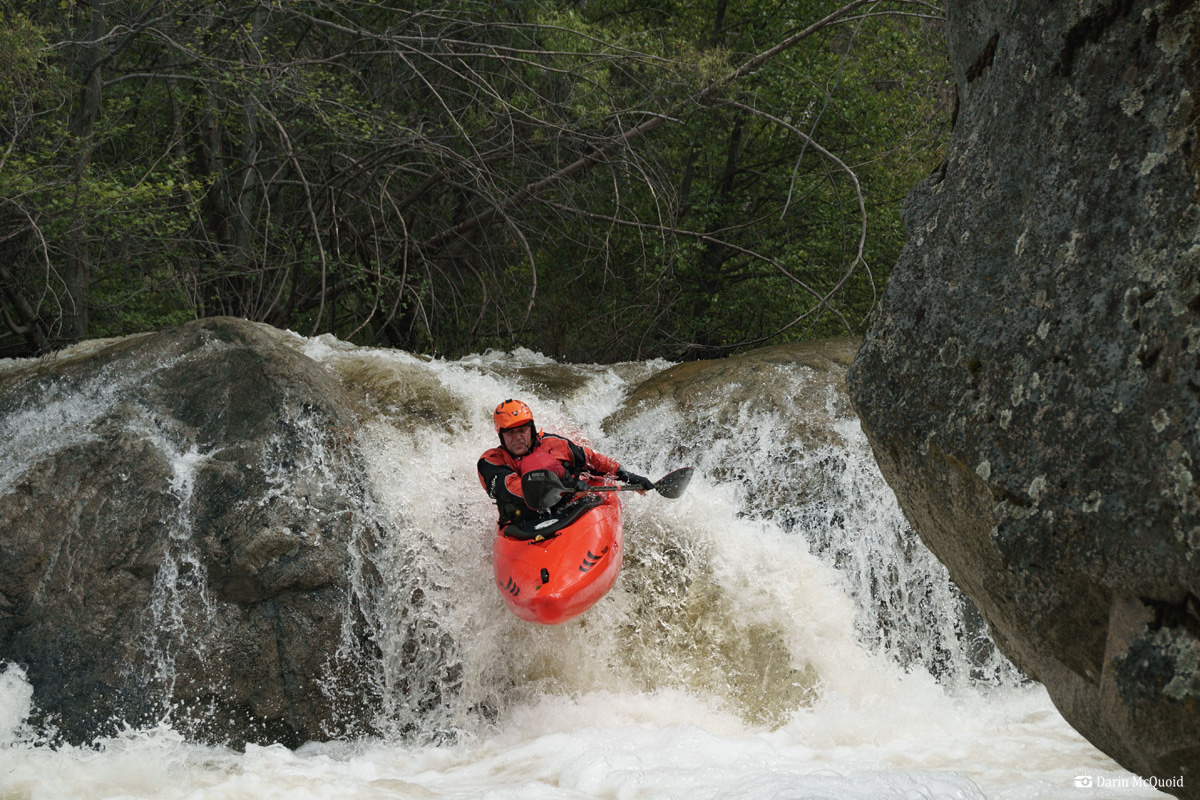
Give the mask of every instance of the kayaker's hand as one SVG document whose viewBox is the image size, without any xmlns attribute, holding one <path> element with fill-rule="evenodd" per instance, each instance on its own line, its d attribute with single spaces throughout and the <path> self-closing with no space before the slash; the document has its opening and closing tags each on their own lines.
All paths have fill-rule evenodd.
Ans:
<svg viewBox="0 0 1200 800">
<path fill-rule="evenodd" d="M 652 490 L 655 488 L 654 482 L 645 477 L 627 472 L 623 467 L 617 471 L 616 477 L 624 483 L 637 486 L 645 491 Z"/>
<path fill-rule="evenodd" d="M 591 486 L 586 480 L 580 479 L 565 479 L 563 482 L 566 487 L 576 492 L 586 492 L 590 490 Z"/>
</svg>

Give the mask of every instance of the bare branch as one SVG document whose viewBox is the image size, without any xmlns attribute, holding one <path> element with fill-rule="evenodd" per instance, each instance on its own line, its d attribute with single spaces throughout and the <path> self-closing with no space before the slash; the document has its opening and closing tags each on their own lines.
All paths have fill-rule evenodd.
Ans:
<svg viewBox="0 0 1200 800">
<path fill-rule="evenodd" d="M 626 130 L 610 141 L 554 173 L 519 190 L 497 207 L 483 212 L 427 240 L 422 246 L 426 249 L 433 249 L 493 221 L 499 212 L 513 209 L 528 199 L 605 160 L 627 144 L 664 124 L 670 119 L 681 116 L 684 108 L 705 102 L 721 88 L 756 70 L 774 56 L 786 50 L 864 5 L 879 0 L 855 0 L 847 5 L 748 60 L 736 69 L 711 83 L 666 114 L 655 116 Z"/>
<path fill-rule="evenodd" d="M 307 210 L 319 256 L 321 269 L 320 304 L 313 328 L 313 336 L 319 332 L 325 304 L 327 271 L 328 267 L 326 254 L 320 228 L 313 205 L 312 194 L 307 180 L 295 154 L 291 138 L 277 116 L 263 104 L 258 104 L 259 108 L 272 120 L 284 143 L 287 156 L 300 179 L 303 188 Z"/>
</svg>

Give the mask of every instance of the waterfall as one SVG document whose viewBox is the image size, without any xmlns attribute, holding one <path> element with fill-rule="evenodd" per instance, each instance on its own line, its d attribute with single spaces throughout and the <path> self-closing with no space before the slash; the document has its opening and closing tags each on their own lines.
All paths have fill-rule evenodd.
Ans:
<svg viewBox="0 0 1200 800">
<path fill-rule="evenodd" d="M 304 352 L 362 390 L 373 411 L 356 438 L 367 465 L 369 486 L 389 530 L 375 564 L 383 575 L 380 623 L 382 729 L 436 741 L 474 730 L 547 693 L 575 695 L 602 690 L 690 692 L 755 724 L 777 725 L 825 691 L 854 693 L 885 661 L 897 670 L 924 670 L 949 687 L 1019 682 L 1021 677 L 995 650 L 974 610 L 908 526 L 874 464 L 868 444 L 844 399 L 825 397 L 823 420 L 798 419 L 791 408 L 741 409 L 734 429 L 663 403 L 611 420 L 633 386 L 670 365 L 660 362 L 608 366 L 559 364 L 527 350 L 440 362 L 400 353 L 352 348 L 327 337 L 305 343 Z M 490 555 L 494 510 L 475 477 L 475 461 L 495 440 L 490 409 L 508 397 L 522 397 L 533 407 L 539 426 L 580 440 L 653 478 L 684 464 L 696 467 L 697 476 L 681 500 L 631 495 L 625 502 L 626 567 L 611 594 L 576 623 L 556 628 L 529 626 L 505 612 L 492 585 Z M 834 391 L 802 370 L 788 377 L 790 394 Z M 824 426 L 810 448 L 795 438 L 796 424 Z"/>
</svg>

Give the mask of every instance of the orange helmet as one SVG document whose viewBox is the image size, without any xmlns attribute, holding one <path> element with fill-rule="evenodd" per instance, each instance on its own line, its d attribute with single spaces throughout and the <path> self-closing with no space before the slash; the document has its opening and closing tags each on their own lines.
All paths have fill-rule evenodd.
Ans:
<svg viewBox="0 0 1200 800">
<path fill-rule="evenodd" d="M 496 407 L 494 414 L 494 423 L 498 434 L 505 429 L 515 428 L 527 425 L 533 428 L 534 424 L 532 411 L 523 401 L 508 399 Z"/>
</svg>

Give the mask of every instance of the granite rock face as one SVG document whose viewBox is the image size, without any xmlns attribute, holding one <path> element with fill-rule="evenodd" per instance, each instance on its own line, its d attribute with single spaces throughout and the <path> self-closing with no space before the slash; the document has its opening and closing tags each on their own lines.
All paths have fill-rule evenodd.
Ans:
<svg viewBox="0 0 1200 800">
<path fill-rule="evenodd" d="M 984 614 L 1002 651 L 1047 687 L 1068 722 L 1131 771 L 1163 780 L 1179 796 L 1200 797 L 1200 337 L 1200 220 L 1197 139 L 1200 84 L 1200 8 L 1178 0 L 1048 3 L 1032 0 L 948 3 L 948 39 L 959 101 L 946 162 L 912 192 L 905 207 L 909 241 L 889 281 L 881 312 L 848 374 L 852 398 L 883 471 L 912 525 Z"/>
<path fill-rule="evenodd" d="M 209 319 L 167 332 L 85 345 L 49 358 L 7 365 L 0 376 L 0 615 L 0 659 L 24 665 L 35 691 L 34 702 L 44 722 L 68 742 L 86 742 L 124 723 L 142 724 L 164 718 L 194 738 L 233 744 L 278 742 L 293 745 L 367 727 L 371 719 L 370 651 L 358 601 L 370 576 L 353 573 L 354 553 L 368 549 L 376 532 L 360 513 L 364 491 L 351 440 L 353 417 L 341 387 L 316 364 L 287 344 L 287 334 L 236 319 Z"/>
</svg>

